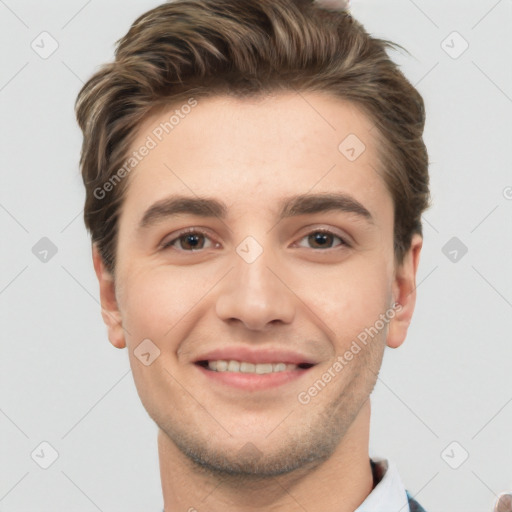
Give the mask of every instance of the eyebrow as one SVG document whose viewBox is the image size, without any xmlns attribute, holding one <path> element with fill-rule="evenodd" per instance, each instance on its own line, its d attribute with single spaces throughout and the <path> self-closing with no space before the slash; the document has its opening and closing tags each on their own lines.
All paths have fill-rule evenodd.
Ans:
<svg viewBox="0 0 512 512">
<path fill-rule="evenodd" d="M 373 225 L 374 220 L 371 214 L 361 203 L 351 196 L 343 193 L 325 193 L 323 194 L 310 194 L 296 195 L 286 198 L 280 202 L 280 211 L 278 215 L 278 220 L 302 215 L 322 213 L 330 211 L 338 211 L 354 214 Z M 226 219 L 228 209 L 225 203 L 213 198 L 204 197 L 172 196 L 154 203 L 146 210 L 139 223 L 139 230 L 143 230 L 168 218 L 182 214 L 211 218 Z"/>
</svg>

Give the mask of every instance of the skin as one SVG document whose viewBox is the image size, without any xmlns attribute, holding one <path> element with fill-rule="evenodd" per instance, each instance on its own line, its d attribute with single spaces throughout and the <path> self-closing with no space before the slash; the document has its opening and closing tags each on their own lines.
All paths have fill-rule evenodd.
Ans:
<svg viewBox="0 0 512 512">
<path fill-rule="evenodd" d="M 117 348 L 128 347 L 133 376 L 142 404 L 159 427 L 158 444 L 165 511 L 310 511 L 335 512 L 353 511 L 371 492 L 373 483 L 369 459 L 370 394 L 377 379 L 385 347 L 397 348 L 404 341 L 415 305 L 415 279 L 423 240 L 416 234 L 402 264 L 396 265 L 393 250 L 393 201 L 380 174 L 374 124 L 354 105 L 324 93 L 281 93 L 257 99 L 235 99 L 221 96 L 202 100 L 132 171 L 120 218 L 115 281 L 105 268 L 94 245 L 93 260 L 100 287 L 101 304 L 110 342 Z M 318 363 L 298 379 L 274 389 L 252 392 L 212 384 L 192 362 L 208 350 L 239 344 L 252 347 L 286 347 L 312 356 Z M 228 213 L 225 219 L 181 215 L 166 219 L 139 233 L 137 226 L 147 207 L 171 194 L 216 198 L 226 203 Z M 332 211 L 277 220 L 279 200 L 297 193 L 348 193 L 372 213 L 373 224 L 352 213 Z M 306 405 L 296 399 L 326 372 L 362 331 L 374 324 L 395 302 L 401 304 L 391 321 Z M 367 148 L 355 161 L 349 161 L 337 148 L 346 135 L 355 133 Z M 174 240 L 185 227 L 207 230 L 194 253 L 183 237 L 172 247 L 161 249 L 160 243 Z M 264 249 L 252 264 L 240 257 L 235 248 L 249 235 Z M 139 148 L 160 122 L 169 119 L 169 112 L 154 115 L 141 126 L 132 149 Z M 135 348 L 148 337 L 161 353 L 148 367 L 134 355 Z M 321 245 L 307 237 L 321 227 L 335 234 Z"/>
</svg>

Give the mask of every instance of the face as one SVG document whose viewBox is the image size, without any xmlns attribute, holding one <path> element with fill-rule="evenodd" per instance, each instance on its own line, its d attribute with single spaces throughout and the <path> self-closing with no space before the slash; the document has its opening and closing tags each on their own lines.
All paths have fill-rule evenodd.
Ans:
<svg viewBox="0 0 512 512">
<path fill-rule="evenodd" d="M 217 97 L 202 100 L 167 133 L 158 130 L 176 108 L 147 119 L 138 132 L 132 152 L 152 139 L 157 143 L 132 171 L 120 217 L 115 285 L 105 270 L 95 249 L 94 258 L 110 340 L 116 347 L 128 347 L 132 371 L 141 401 L 160 429 L 187 459 L 209 470 L 229 474 L 278 475 L 331 456 L 346 434 L 373 390 L 386 344 L 393 348 L 403 343 L 414 305 L 414 281 L 422 239 L 416 236 L 402 266 L 395 267 L 393 248 L 393 202 L 379 171 L 375 128 L 356 106 L 322 93 L 280 93 L 275 96 L 251 100 Z M 204 368 L 209 360 L 221 370 L 226 365 L 218 360 L 250 363 L 242 366 L 231 363 L 226 372 Z M 282 370 L 267 363 L 290 363 L 283 372 L 257 374 L 253 371 Z"/>
</svg>

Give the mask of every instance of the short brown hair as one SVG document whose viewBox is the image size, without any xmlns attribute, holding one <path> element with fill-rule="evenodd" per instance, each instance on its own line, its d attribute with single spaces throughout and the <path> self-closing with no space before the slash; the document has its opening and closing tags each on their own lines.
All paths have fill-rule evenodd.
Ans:
<svg viewBox="0 0 512 512">
<path fill-rule="evenodd" d="M 394 202 L 394 246 L 396 262 L 401 263 L 410 246 L 412 234 L 422 232 L 421 214 L 429 205 L 428 154 L 422 138 L 425 120 L 424 102 L 421 96 L 386 53 L 386 48 L 404 48 L 396 43 L 372 37 L 346 10 L 323 8 L 312 0 L 174 0 L 150 10 L 135 21 L 126 35 L 117 42 L 114 61 L 102 66 L 81 89 L 75 104 L 77 119 L 84 136 L 80 164 L 86 191 L 84 220 L 108 270 L 113 274 L 115 270 L 118 222 L 127 180 L 109 188 L 108 197 L 99 197 L 96 191 L 113 178 L 123 161 L 142 121 L 157 109 L 167 107 L 192 96 L 196 98 L 225 94 L 240 97 L 262 95 L 281 90 L 326 92 L 357 104 L 375 124 L 381 144 L 379 149 L 380 169 Z"/>
</svg>

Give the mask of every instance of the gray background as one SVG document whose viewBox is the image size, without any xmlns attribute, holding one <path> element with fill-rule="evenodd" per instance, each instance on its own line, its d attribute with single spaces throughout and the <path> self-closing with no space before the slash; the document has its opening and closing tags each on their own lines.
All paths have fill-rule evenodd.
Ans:
<svg viewBox="0 0 512 512">
<path fill-rule="evenodd" d="M 1 324 L 0 391 L 0 511 L 159 511 L 162 504 L 156 440 L 157 430 L 140 403 L 132 379 L 127 352 L 111 347 L 100 315 L 98 288 L 90 256 L 90 243 L 82 221 L 83 189 L 78 169 L 81 135 L 74 119 L 73 104 L 80 86 L 102 63 L 112 58 L 114 45 L 137 16 L 161 2 L 112 0 L 66 1 L 0 0 L 0 146 L 1 161 L 0 222 L 2 237 L 0 288 Z M 433 206 L 424 216 L 424 247 L 419 270 L 417 307 L 406 343 L 397 350 L 386 349 L 383 367 L 372 399 L 371 454 L 395 460 L 406 487 L 428 511 L 490 511 L 498 493 L 512 489 L 512 388 L 510 374 L 512 313 L 512 175 L 511 171 L 512 59 L 512 1 L 354 0 L 351 10 L 373 35 L 396 41 L 412 52 L 391 54 L 424 97 L 428 116 L 424 137 L 430 153 Z M 44 30 L 60 45 L 46 60 L 30 47 L 32 42 L 50 50 L 51 40 L 40 41 Z M 58 250 L 41 261 L 39 240 L 47 236 Z M 46 441 L 59 455 L 47 470 L 39 466 L 53 461 Z"/>
</svg>

